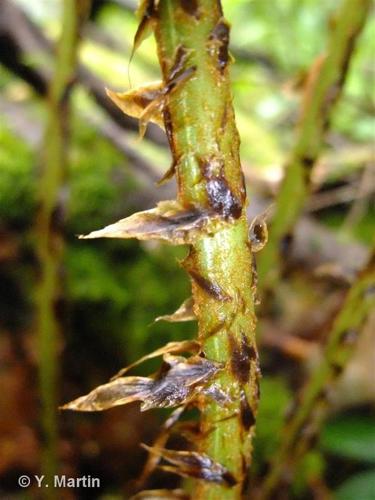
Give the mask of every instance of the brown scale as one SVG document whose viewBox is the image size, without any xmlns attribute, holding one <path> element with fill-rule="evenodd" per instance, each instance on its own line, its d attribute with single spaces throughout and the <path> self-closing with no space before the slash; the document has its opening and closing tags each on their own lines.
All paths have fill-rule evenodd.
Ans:
<svg viewBox="0 0 375 500">
<path fill-rule="evenodd" d="M 223 134 L 226 128 L 228 115 L 228 103 L 225 103 L 223 114 L 221 119 L 220 128 L 220 132 Z"/>
<path fill-rule="evenodd" d="M 197 0 L 180 0 L 180 5 L 183 11 L 190 16 L 194 17 L 197 21 L 200 17 L 200 16 L 198 4 Z"/>
<path fill-rule="evenodd" d="M 187 271 L 196 284 L 209 295 L 216 300 L 223 302 L 228 302 L 233 299 L 222 289 L 218 283 L 211 281 L 204 277 L 194 270 L 188 268 Z"/>
<path fill-rule="evenodd" d="M 194 451 L 179 451 L 162 448 L 155 448 L 144 445 L 141 445 L 148 451 L 161 457 L 172 465 L 166 466 L 160 466 L 160 469 L 177 474 L 183 477 L 191 477 L 200 479 L 217 484 L 223 484 L 232 487 L 237 484 L 237 480 L 230 471 L 220 464 L 212 460 L 208 455 Z"/>
<path fill-rule="evenodd" d="M 163 111 L 164 123 L 167 137 L 170 148 L 174 159 L 176 158 L 176 148 L 174 139 L 172 118 L 168 107 L 166 106 Z"/>
<path fill-rule="evenodd" d="M 184 210 L 179 203 L 174 200 L 166 201 L 161 202 L 153 209 L 139 212 L 106 227 L 92 232 L 87 235 L 82 235 L 79 237 L 83 239 L 104 238 L 136 238 L 140 240 L 158 240 L 177 245 L 184 244 L 193 244 L 197 238 L 205 234 L 211 234 L 215 227 L 223 223 L 217 215 L 209 211 L 201 212 L 195 209 Z"/>
<path fill-rule="evenodd" d="M 123 93 L 114 92 L 108 89 L 106 91 L 111 100 L 126 114 L 139 119 L 139 125 L 140 137 L 142 138 L 146 130 L 147 125 L 150 121 L 162 127 L 166 128 L 167 135 L 174 158 L 176 160 L 175 150 L 173 140 L 172 120 L 167 109 L 168 96 L 180 85 L 187 80 L 197 71 L 195 66 L 183 69 L 189 53 L 183 46 L 179 46 L 168 78 L 166 82 L 154 82 Z M 167 177 L 171 175 L 174 171 L 166 173 Z"/>
<path fill-rule="evenodd" d="M 246 394 L 244 390 L 241 390 L 240 401 L 240 414 L 241 422 L 245 430 L 245 431 L 249 431 L 250 428 L 254 425 L 256 420 L 255 417 L 254 413 L 249 404 Z"/>
<path fill-rule="evenodd" d="M 226 322 L 224 321 L 220 321 L 213 327 L 205 337 L 206 340 L 211 337 L 215 335 L 221 331 L 224 326 L 226 326 Z"/>
<path fill-rule="evenodd" d="M 206 190 L 210 207 L 225 218 L 232 218 L 237 219 L 241 216 L 242 210 L 242 204 L 232 192 L 225 177 L 224 170 L 224 161 L 212 156 L 207 158 L 198 158 L 198 161 L 202 175 L 206 181 Z"/>
<path fill-rule="evenodd" d="M 307 156 L 303 156 L 300 160 L 300 163 L 302 167 L 302 171 L 304 183 L 308 185 L 310 183 L 311 173 L 313 167 L 316 161 L 316 157 Z"/>
<path fill-rule="evenodd" d="M 228 63 L 229 59 L 229 53 L 228 49 L 229 41 L 229 33 L 230 29 L 229 25 L 225 19 L 222 17 L 211 32 L 209 38 L 209 44 L 208 46 L 210 54 L 217 57 L 217 67 L 221 73 L 223 73 Z"/>
<path fill-rule="evenodd" d="M 234 375 L 241 384 L 245 384 L 249 382 L 250 374 L 251 362 L 257 360 L 257 356 L 256 352 L 254 348 L 249 342 L 245 334 L 242 333 L 240 343 L 230 332 L 228 336 L 231 353 L 231 368 Z"/>
<path fill-rule="evenodd" d="M 170 70 L 168 80 L 166 84 L 166 91 L 165 95 L 169 95 L 174 88 L 180 83 L 191 77 L 196 70 L 195 66 L 190 67 L 185 70 L 184 66 L 190 53 L 184 46 L 180 45 L 177 49 L 176 55 L 171 69 Z M 170 167 L 158 183 L 160 185 L 171 178 L 175 175 L 177 166 L 180 160 L 175 143 L 172 118 L 167 104 L 165 105 L 163 111 L 164 125 L 173 160 Z"/>
<path fill-rule="evenodd" d="M 144 39 L 148 36 L 149 32 L 153 30 L 157 15 L 157 9 L 155 0 L 143 0 L 140 7 L 140 11 L 142 11 L 142 17 L 137 29 L 136 33 L 134 37 L 132 54 L 131 55 L 131 59 L 133 56 L 135 51 L 140 45 Z"/>
<path fill-rule="evenodd" d="M 260 303 L 260 298 L 258 294 L 258 277 L 256 260 L 255 256 L 251 251 L 251 288 L 254 304 L 255 305 L 259 305 Z M 249 246 L 251 250 L 251 243 Z"/>
</svg>

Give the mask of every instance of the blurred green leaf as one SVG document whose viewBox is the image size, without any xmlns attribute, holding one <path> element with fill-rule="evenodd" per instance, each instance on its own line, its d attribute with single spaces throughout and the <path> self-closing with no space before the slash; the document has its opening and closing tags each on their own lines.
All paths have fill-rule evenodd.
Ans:
<svg viewBox="0 0 375 500">
<path fill-rule="evenodd" d="M 303 494 L 306 489 L 308 484 L 312 482 L 318 478 L 322 476 L 325 467 L 324 458 L 321 452 L 314 450 L 312 450 L 306 454 L 297 465 L 294 475 L 293 490 L 298 498 Z"/>
<path fill-rule="evenodd" d="M 286 382 L 280 378 L 264 376 L 261 380 L 260 386 L 261 392 L 260 402 L 257 419 L 257 428 L 254 446 L 254 453 L 256 463 L 259 464 L 270 459 L 278 444 L 281 434 L 281 430 L 284 423 L 284 417 L 287 406 L 291 399 L 291 396 Z"/>
<path fill-rule="evenodd" d="M 345 481 L 335 493 L 334 498 L 336 500 L 375 500 L 375 470 L 371 470 L 369 471 L 363 472 L 352 477 Z"/>
<path fill-rule="evenodd" d="M 375 463 L 375 419 L 368 417 L 357 415 L 340 416 L 328 422 L 324 427 L 321 438 L 321 444 L 323 449 L 328 452 L 339 456 L 355 460 Z"/>
</svg>

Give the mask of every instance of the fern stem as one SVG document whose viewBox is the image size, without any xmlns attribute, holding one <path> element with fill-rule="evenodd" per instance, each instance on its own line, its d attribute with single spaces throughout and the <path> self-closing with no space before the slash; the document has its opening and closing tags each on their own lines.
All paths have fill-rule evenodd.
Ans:
<svg viewBox="0 0 375 500">
<path fill-rule="evenodd" d="M 277 279 L 280 265 L 279 254 L 282 239 L 290 233 L 302 210 L 309 193 L 311 171 L 321 151 L 325 135 L 329 125 L 334 107 L 340 96 L 346 77 L 357 39 L 363 27 L 370 5 L 370 0 L 344 0 L 342 6 L 334 20 L 334 24 L 325 54 L 317 60 L 311 69 L 305 89 L 301 114 L 299 122 L 295 146 L 285 168 L 285 176 L 283 180 L 277 197 L 274 215 L 267 245 L 260 255 L 258 263 L 259 279 L 262 287 L 274 285 Z"/>
<path fill-rule="evenodd" d="M 375 254 L 373 253 L 367 266 L 362 272 L 347 294 L 339 311 L 334 320 L 325 345 L 320 362 L 304 386 L 298 399 L 295 412 L 289 416 L 287 425 L 284 429 L 280 446 L 274 456 L 269 474 L 265 480 L 261 496 L 263 500 L 273 498 L 276 491 L 285 476 L 290 477 L 291 473 L 306 450 L 308 437 L 312 438 L 317 434 L 318 428 L 321 424 L 325 414 L 327 388 L 333 384 L 345 367 L 353 352 L 356 340 L 369 314 L 375 305 L 374 287 L 375 283 Z"/>
<path fill-rule="evenodd" d="M 42 472 L 50 479 L 56 473 L 57 465 L 56 449 L 58 433 L 56 415 L 57 405 L 58 353 L 59 319 L 57 315 L 60 296 L 60 272 L 63 248 L 62 221 L 62 203 L 61 198 L 67 166 L 67 140 L 69 97 L 73 82 L 75 69 L 79 26 L 88 7 L 87 0 L 63 0 L 62 31 L 57 50 L 55 70 L 51 82 L 47 99 L 47 121 L 43 148 L 42 167 L 39 183 L 39 207 L 35 229 L 35 248 L 39 262 L 40 280 L 37 287 L 36 298 L 36 324 L 39 348 L 39 377 L 41 404 L 41 423 L 43 439 Z"/>
<path fill-rule="evenodd" d="M 226 368 L 215 384 L 229 395 L 230 403 L 223 406 L 203 400 L 200 405 L 202 438 L 199 442 L 199 450 L 226 467 L 235 479 L 235 486 L 213 484 L 207 481 L 196 481 L 192 497 L 196 499 L 240 499 L 248 473 L 257 407 L 259 370 L 255 340 L 255 320 L 252 290 L 252 258 L 248 243 L 248 225 L 246 217 L 246 197 L 239 157 L 239 138 L 235 124 L 230 87 L 228 45 L 229 27 L 223 17 L 220 2 L 215 0 L 199 0 L 188 2 L 181 0 L 159 0 L 155 33 L 163 76 L 166 84 L 181 58 L 185 70 L 193 68 L 194 74 L 171 92 L 164 113 L 165 124 L 173 156 L 178 183 L 178 198 L 182 205 L 218 213 L 229 222 L 225 227 L 218 227 L 211 236 L 201 236 L 193 246 L 183 264 L 192 278 L 194 309 L 198 320 L 200 340 L 207 358 L 224 363 Z"/>
</svg>

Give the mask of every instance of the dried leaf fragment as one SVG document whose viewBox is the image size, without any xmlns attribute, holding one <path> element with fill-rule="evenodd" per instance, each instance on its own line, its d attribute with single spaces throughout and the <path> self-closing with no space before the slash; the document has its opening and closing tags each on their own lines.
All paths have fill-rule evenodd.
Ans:
<svg viewBox="0 0 375 500">
<path fill-rule="evenodd" d="M 139 240 L 161 240 L 176 245 L 194 243 L 197 237 L 203 234 L 209 234 L 214 231 L 218 224 L 222 224 L 226 223 L 219 216 L 208 211 L 193 209 L 185 209 L 176 201 L 164 201 L 157 204 L 156 208 L 141 212 L 136 213 L 104 228 L 78 237 L 82 239 L 103 238 L 125 238 L 123 239 L 135 238 Z"/>
<path fill-rule="evenodd" d="M 152 32 L 154 28 L 156 17 L 156 11 L 158 3 L 158 0 L 141 0 L 140 5 L 137 11 L 137 14 L 141 19 L 134 37 L 133 46 L 131 57 L 141 44 Z"/>
<path fill-rule="evenodd" d="M 131 369 L 147 360 L 166 354 L 172 354 L 170 353 L 179 354 L 185 352 L 194 353 L 198 353 L 201 347 L 199 342 L 194 340 L 186 340 L 188 341 L 173 342 L 169 342 L 164 346 L 142 357 L 138 360 L 124 368 L 119 371 L 111 380 L 113 380 L 123 375 Z"/>
<path fill-rule="evenodd" d="M 164 448 L 150 447 L 143 444 L 142 446 L 151 453 L 158 455 L 173 466 L 161 466 L 165 470 L 175 473 L 184 477 L 192 477 L 219 484 L 225 484 L 228 486 L 234 486 L 237 482 L 235 478 L 231 472 L 223 466 L 213 460 L 206 454 L 193 451 L 181 451 L 169 450 Z"/>
<path fill-rule="evenodd" d="M 126 114 L 140 120 L 140 128 L 143 129 L 149 121 L 156 124 L 162 128 L 164 128 L 164 123 L 162 114 L 163 102 L 163 83 L 158 81 L 121 93 L 106 89 L 106 92 L 110 99 Z"/>
<path fill-rule="evenodd" d="M 113 407 L 130 403 L 136 401 L 142 401 L 148 397 L 153 382 L 152 379 L 145 377 L 127 377 L 125 378 L 119 378 L 106 384 L 99 386 L 88 394 L 78 398 L 62 406 L 61 409 L 67 409 L 79 411 L 102 411 Z"/>
<path fill-rule="evenodd" d="M 119 93 L 106 89 L 107 94 L 112 101 L 126 114 L 139 119 L 139 126 L 140 138 L 143 138 L 148 122 L 152 122 L 164 129 L 164 118 L 163 114 L 167 98 L 170 94 L 184 82 L 193 76 L 197 67 L 191 66 L 185 69 L 184 66 L 190 52 L 181 45 L 177 50 L 175 62 L 171 70 L 168 80 L 165 82 L 153 82 L 126 92 Z"/>
<path fill-rule="evenodd" d="M 174 313 L 167 315 L 160 316 L 155 319 L 155 322 L 161 321 L 174 322 L 179 322 L 192 321 L 197 319 L 194 313 L 193 308 L 194 303 L 192 296 L 184 301 L 181 305 Z"/>
<path fill-rule="evenodd" d="M 211 378 L 213 378 L 222 367 L 219 363 L 213 362 L 199 356 L 193 356 L 189 358 L 164 354 L 163 359 L 164 363 L 158 373 L 152 377 L 139 377 L 133 376 L 119 377 L 106 384 L 99 386 L 88 394 L 77 399 L 65 405 L 60 409 L 69 409 L 79 411 L 100 411 L 135 401 L 142 401 L 141 412 L 154 408 L 176 407 L 186 403 L 194 398 Z"/>
<path fill-rule="evenodd" d="M 173 428 L 186 408 L 186 404 L 175 409 L 164 423 L 159 434 L 153 444 L 154 447 L 164 447 L 171 433 Z M 149 477 L 152 473 L 160 461 L 160 457 L 155 455 L 149 454 L 141 475 L 136 484 L 138 489 L 142 489 L 148 480 Z"/>
</svg>

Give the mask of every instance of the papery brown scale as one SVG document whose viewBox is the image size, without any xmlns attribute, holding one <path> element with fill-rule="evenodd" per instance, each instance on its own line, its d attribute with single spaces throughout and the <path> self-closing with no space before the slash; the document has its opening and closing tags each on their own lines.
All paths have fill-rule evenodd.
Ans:
<svg viewBox="0 0 375 500">
<path fill-rule="evenodd" d="M 216 375 L 221 368 L 221 365 L 198 356 L 187 358 L 165 354 L 163 355 L 164 364 L 154 378 L 138 377 L 120 377 L 98 387 L 89 393 L 65 405 L 60 409 L 67 409 L 79 411 L 100 411 L 135 401 L 142 401 L 141 410 L 145 411 L 152 408 L 158 408 L 175 407 L 184 404 L 194 398 L 206 383 Z"/>
<path fill-rule="evenodd" d="M 184 477 L 192 477 L 201 479 L 218 484 L 225 484 L 229 486 L 234 486 L 238 482 L 230 471 L 220 464 L 212 460 L 208 455 L 192 451 L 180 451 L 170 450 L 163 448 L 152 448 L 145 445 L 142 446 L 150 452 L 158 455 L 174 466 L 161 466 L 161 468 L 167 471 L 175 473 Z"/>
<path fill-rule="evenodd" d="M 141 19 L 134 37 L 132 55 L 135 52 L 142 42 L 151 32 L 153 30 L 156 19 L 157 9 L 157 0 L 142 0 L 141 4 L 138 10 L 140 13 Z"/>
<path fill-rule="evenodd" d="M 160 316 L 155 319 L 155 322 L 161 321 L 174 322 L 179 322 L 192 321 L 197 319 L 194 313 L 193 308 L 194 302 L 192 296 L 182 303 L 180 307 L 172 314 Z"/>
<path fill-rule="evenodd" d="M 104 228 L 79 237 L 84 239 L 99 238 L 125 238 L 123 239 L 135 238 L 141 240 L 160 240 L 177 245 L 194 243 L 197 237 L 211 231 L 219 224 L 224 224 L 217 215 L 206 211 L 200 211 L 196 209 L 183 209 L 177 201 L 165 201 L 159 203 L 156 208 L 142 212 L 136 213 Z"/>
</svg>

